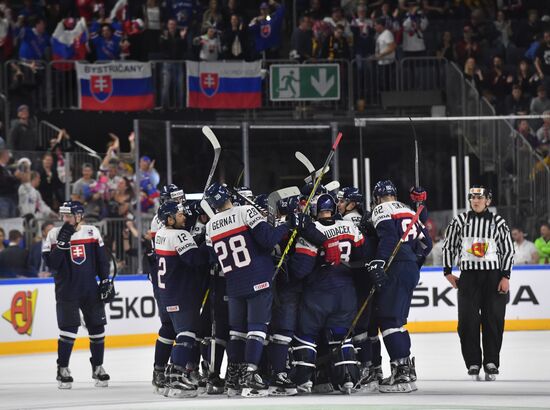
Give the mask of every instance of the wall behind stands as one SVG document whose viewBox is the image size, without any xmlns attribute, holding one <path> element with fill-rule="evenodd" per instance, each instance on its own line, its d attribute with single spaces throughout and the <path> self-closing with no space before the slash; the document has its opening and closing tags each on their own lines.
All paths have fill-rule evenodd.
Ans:
<svg viewBox="0 0 550 410">
<path fill-rule="evenodd" d="M 54 287 L 52 279 L 16 279 L 0 281 L 0 354 L 18 354 L 56 351 L 58 332 L 56 320 Z M 159 326 L 158 311 L 153 297 L 151 284 L 144 275 L 118 277 L 116 284 L 117 298 L 107 306 L 107 347 L 124 347 L 150 345 L 154 343 Z M 550 330 L 550 267 L 528 266 L 514 269 L 511 282 L 510 301 L 508 305 L 506 326 L 506 330 Z M 408 327 L 411 332 L 454 332 L 457 325 L 456 291 L 450 287 L 441 272 L 441 268 L 423 268 L 419 285 L 414 293 Z M 88 343 L 86 330 L 81 326 L 75 348 L 88 348 Z"/>
</svg>

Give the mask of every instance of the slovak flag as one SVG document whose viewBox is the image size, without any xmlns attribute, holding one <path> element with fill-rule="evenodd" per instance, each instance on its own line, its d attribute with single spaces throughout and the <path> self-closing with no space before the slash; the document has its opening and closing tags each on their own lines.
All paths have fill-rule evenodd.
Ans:
<svg viewBox="0 0 550 410">
<path fill-rule="evenodd" d="M 51 37 L 52 55 L 52 60 L 83 60 L 86 55 L 86 43 L 89 37 L 85 19 L 81 18 L 71 30 L 66 27 L 66 19 L 59 22 Z M 53 66 L 59 70 L 70 70 L 74 68 L 72 63 L 63 64 L 61 63 L 57 63 Z"/>
<path fill-rule="evenodd" d="M 187 79 L 187 106 L 191 108 L 216 109 L 251 109 L 261 107 L 261 62 L 200 62 L 186 61 Z"/>
<path fill-rule="evenodd" d="M 154 108 L 154 96 L 151 67 L 149 63 L 114 61 L 113 62 L 92 64 L 77 62 L 77 69 L 80 107 L 82 110 L 101 111 L 133 111 L 148 110 Z"/>
</svg>

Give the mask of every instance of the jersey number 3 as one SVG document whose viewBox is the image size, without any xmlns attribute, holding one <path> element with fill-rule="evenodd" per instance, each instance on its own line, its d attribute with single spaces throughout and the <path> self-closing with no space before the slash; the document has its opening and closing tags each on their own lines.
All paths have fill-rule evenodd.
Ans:
<svg viewBox="0 0 550 410">
<path fill-rule="evenodd" d="M 246 246 L 246 242 L 244 236 L 238 235 L 233 237 L 228 240 L 227 244 L 222 241 L 215 243 L 214 248 L 217 255 L 224 274 L 233 270 L 233 267 L 240 268 L 248 266 L 251 262 L 250 255 Z M 230 260 L 225 261 L 230 255 Z"/>
</svg>

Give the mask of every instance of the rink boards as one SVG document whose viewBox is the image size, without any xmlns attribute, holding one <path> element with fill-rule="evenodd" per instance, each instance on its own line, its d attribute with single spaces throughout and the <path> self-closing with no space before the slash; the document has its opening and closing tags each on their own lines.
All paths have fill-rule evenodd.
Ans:
<svg viewBox="0 0 550 410">
<path fill-rule="evenodd" d="M 56 320 L 54 285 L 51 279 L 13 279 L 0 281 L 0 354 L 16 354 L 55 351 L 57 347 L 58 330 Z M 117 277 L 116 288 L 118 294 L 115 300 L 106 306 L 108 324 L 106 328 L 106 344 L 110 347 L 122 347 L 141 346 L 154 343 L 159 326 L 158 310 L 152 294 L 152 286 L 145 275 Z M 550 267 L 544 268 L 537 266 L 515 267 L 512 274 L 510 297 L 506 315 L 506 330 L 550 330 Z M 456 290 L 452 289 L 442 275 L 442 268 L 429 267 L 422 270 L 420 281 L 414 293 L 407 327 L 412 332 L 455 332 L 457 325 Z M 75 348 L 88 348 L 88 343 L 86 330 L 81 326 Z"/>
</svg>

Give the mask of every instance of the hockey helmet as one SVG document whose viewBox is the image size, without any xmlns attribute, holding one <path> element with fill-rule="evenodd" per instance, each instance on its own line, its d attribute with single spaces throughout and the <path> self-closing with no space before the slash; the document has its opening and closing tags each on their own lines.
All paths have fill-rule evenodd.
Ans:
<svg viewBox="0 0 550 410">
<path fill-rule="evenodd" d="M 178 201 L 182 203 L 186 202 L 185 194 L 183 190 L 179 188 L 174 184 L 164 185 L 161 190 L 160 195 L 160 202 L 161 204 L 167 201 Z"/>
<path fill-rule="evenodd" d="M 301 194 L 307 198 L 310 194 L 313 189 L 315 183 L 311 182 L 307 182 L 300 190 Z M 323 185 L 319 184 L 315 192 L 315 195 L 319 195 L 327 192 L 326 188 Z"/>
<path fill-rule="evenodd" d="M 335 200 L 332 195 L 327 193 L 323 193 L 313 200 L 310 207 L 312 216 L 314 217 L 318 217 L 319 213 L 325 211 L 330 211 L 333 216 L 336 212 L 337 205 Z"/>
<path fill-rule="evenodd" d="M 337 197 L 338 200 L 344 200 L 348 202 L 355 202 L 358 204 L 362 204 L 363 200 L 363 196 L 359 189 L 354 187 L 344 187 L 338 192 Z"/>
<path fill-rule="evenodd" d="M 292 196 L 285 198 L 283 198 L 278 201 L 277 202 L 277 208 L 280 215 L 285 215 L 289 214 L 293 212 L 298 208 L 300 201 L 300 197 L 297 195 L 293 196 Z"/>
<path fill-rule="evenodd" d="M 472 185 L 469 190 L 468 194 L 468 198 L 469 200 L 473 198 L 475 196 L 480 197 L 484 197 L 487 199 L 491 200 L 492 198 L 492 194 L 491 190 L 482 185 Z"/>
<path fill-rule="evenodd" d="M 62 215 L 74 215 L 76 216 L 78 214 L 83 215 L 84 213 L 84 207 L 82 203 L 78 201 L 67 201 L 63 203 L 63 204 L 59 209 L 59 214 Z"/>
<path fill-rule="evenodd" d="M 231 199 L 231 194 L 228 189 L 226 185 L 215 182 L 209 186 L 205 192 L 205 198 L 209 205 L 214 209 L 220 209 L 226 202 L 226 201 Z"/>
<path fill-rule="evenodd" d="M 179 212 L 184 212 L 184 206 L 176 202 L 169 201 L 164 203 L 160 206 L 158 210 L 157 215 L 160 221 L 166 226 L 168 226 L 168 217 L 172 217 L 175 221 L 176 215 Z"/>
<path fill-rule="evenodd" d="M 267 210 L 268 206 L 268 195 L 266 194 L 259 194 L 254 198 L 254 202 L 260 207 Z"/>
<path fill-rule="evenodd" d="M 387 196 L 397 196 L 397 189 L 391 180 L 384 180 L 382 181 L 377 182 L 373 190 L 373 195 L 372 195 L 375 200 L 382 197 Z"/>
</svg>

